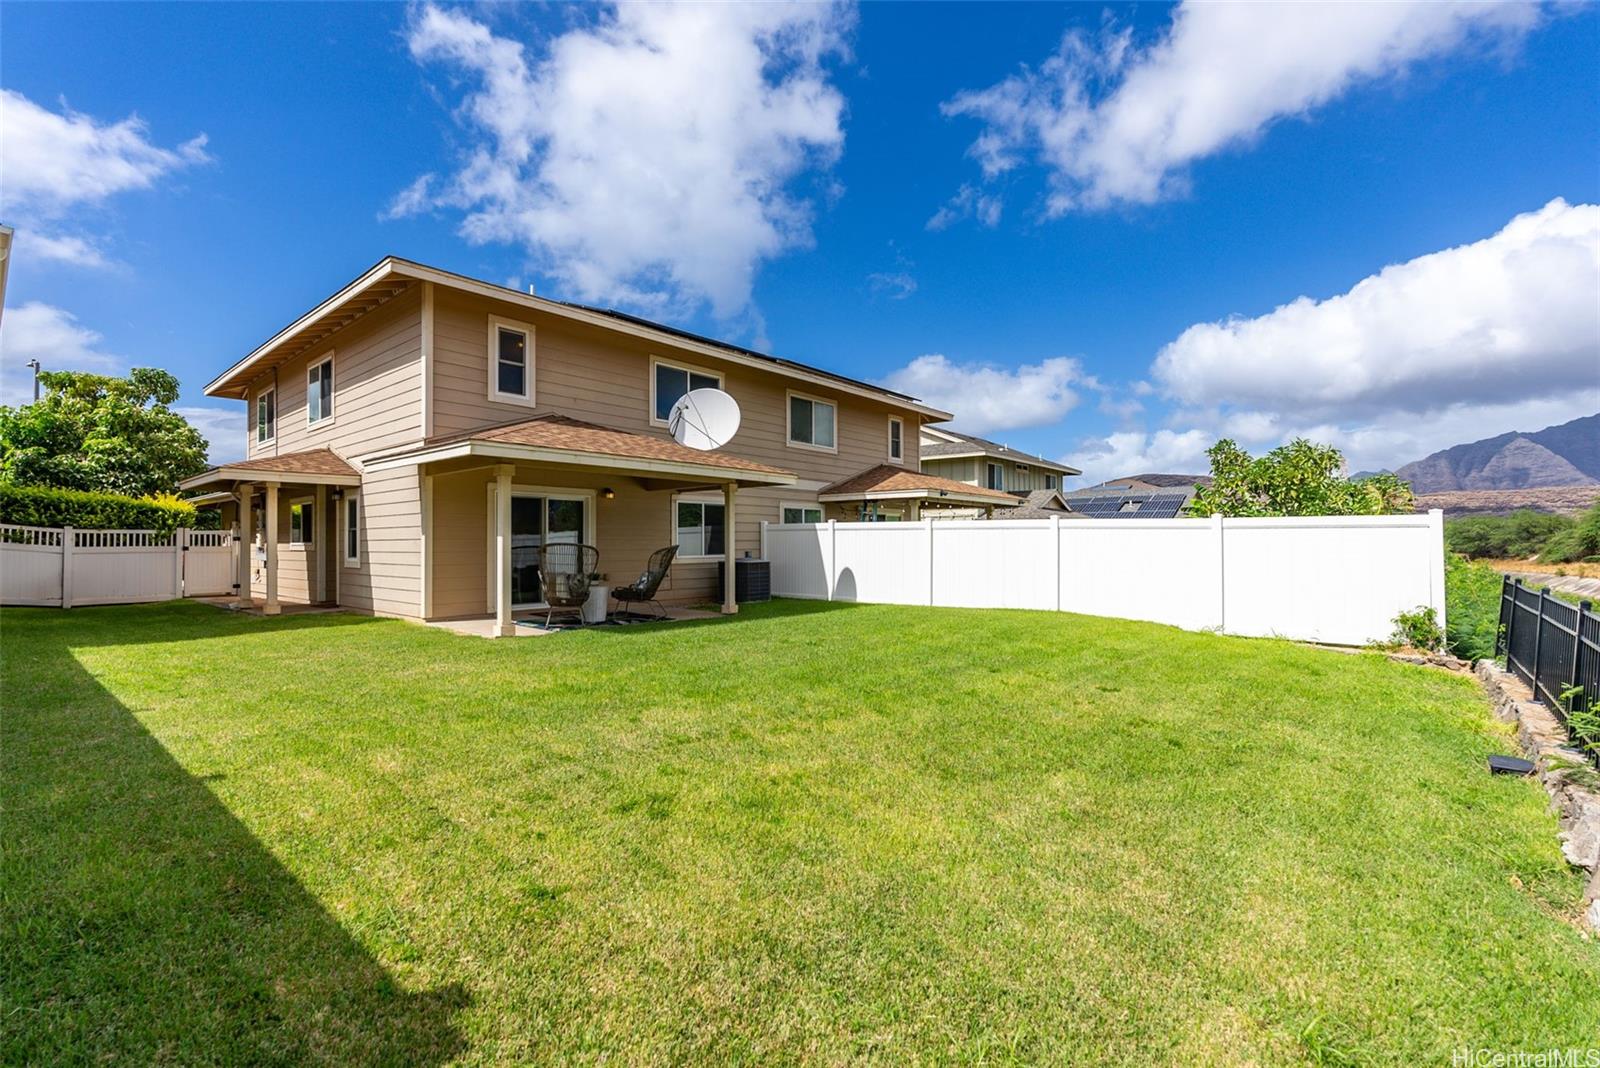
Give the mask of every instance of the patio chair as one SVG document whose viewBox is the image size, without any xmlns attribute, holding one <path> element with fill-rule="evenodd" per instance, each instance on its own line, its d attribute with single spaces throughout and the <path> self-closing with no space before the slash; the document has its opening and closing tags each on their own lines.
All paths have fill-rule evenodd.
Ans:
<svg viewBox="0 0 1600 1068">
<path fill-rule="evenodd" d="M 664 579 L 678 550 L 678 546 L 672 545 L 655 551 L 650 557 L 646 569 L 633 584 L 613 589 L 611 595 L 620 605 L 648 603 L 654 605 L 662 619 L 667 619 L 667 613 L 656 597 L 657 590 Z"/>
<path fill-rule="evenodd" d="M 578 614 L 580 624 L 583 623 L 582 611 L 588 600 L 592 575 L 598 570 L 599 551 L 592 546 L 573 543 L 556 543 L 542 546 L 539 551 L 539 567 L 547 609 L 546 628 L 550 626 L 553 615 L 559 612 L 573 612 Z"/>
</svg>

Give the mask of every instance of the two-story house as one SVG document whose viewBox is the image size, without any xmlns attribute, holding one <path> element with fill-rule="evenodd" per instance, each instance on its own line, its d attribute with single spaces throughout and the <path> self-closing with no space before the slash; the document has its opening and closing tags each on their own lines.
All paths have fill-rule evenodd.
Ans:
<svg viewBox="0 0 1600 1068">
<path fill-rule="evenodd" d="M 857 518 L 878 500 L 909 507 L 997 502 L 1002 494 L 920 472 L 922 427 L 949 414 L 878 386 L 607 310 L 553 300 L 389 257 L 312 309 L 208 383 L 206 394 L 248 403 L 247 456 L 187 481 L 184 488 L 226 501 L 224 521 L 240 529 L 239 600 L 276 614 L 283 602 L 327 604 L 416 620 L 492 615 L 497 633 L 511 633 L 514 614 L 543 604 L 534 551 L 545 542 L 578 541 L 598 547 L 602 570 L 616 582 L 631 582 L 657 547 L 679 546 L 661 599 L 677 603 L 717 600 L 734 612 L 732 567 L 718 590 L 718 562 L 759 549 L 759 523 Z M 698 451 L 676 444 L 667 432 L 667 413 L 684 391 L 723 388 L 739 403 L 743 420 L 737 436 L 721 450 Z"/>
<path fill-rule="evenodd" d="M 923 425 L 920 442 L 921 470 L 926 474 L 1009 495 L 1011 505 L 1027 502 L 1032 506 L 1045 499 L 1058 500 L 1052 494 L 1064 493 L 1064 478 L 1081 474 L 1079 469 L 1010 448 L 1002 444 L 942 427 Z M 983 515 L 983 511 L 969 510 L 958 515 Z"/>
</svg>

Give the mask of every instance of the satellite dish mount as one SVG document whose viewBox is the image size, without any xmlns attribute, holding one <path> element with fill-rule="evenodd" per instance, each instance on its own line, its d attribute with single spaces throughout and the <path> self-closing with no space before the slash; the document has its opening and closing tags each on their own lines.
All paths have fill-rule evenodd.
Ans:
<svg viewBox="0 0 1600 1068">
<path fill-rule="evenodd" d="M 689 391 L 674 404 L 668 416 L 668 431 L 678 443 L 697 450 L 708 451 L 723 447 L 734 437 L 740 425 L 740 411 L 736 401 L 727 393 L 719 389 L 703 388 Z"/>
</svg>

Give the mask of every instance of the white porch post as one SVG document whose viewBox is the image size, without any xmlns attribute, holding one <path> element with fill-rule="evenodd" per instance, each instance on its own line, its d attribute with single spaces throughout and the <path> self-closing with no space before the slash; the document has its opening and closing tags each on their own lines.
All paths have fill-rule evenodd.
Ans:
<svg viewBox="0 0 1600 1068">
<path fill-rule="evenodd" d="M 314 597 L 317 603 L 327 602 L 327 565 L 333 540 L 329 535 L 328 487 L 324 485 L 317 485 L 313 521 L 314 532 L 309 535 L 312 541 L 310 549 L 315 566 Z"/>
<path fill-rule="evenodd" d="M 239 500 L 238 521 L 239 525 L 237 575 L 238 587 L 235 604 L 240 608 L 252 607 L 251 579 L 254 529 L 252 512 L 253 484 L 245 483 L 238 487 Z"/>
<path fill-rule="evenodd" d="M 512 636 L 515 632 L 512 610 L 511 552 L 512 548 L 511 501 L 513 464 L 496 465 L 496 493 L 495 498 L 496 596 L 496 636 Z"/>
<path fill-rule="evenodd" d="M 265 600 L 263 610 L 265 615 L 276 615 L 281 611 L 278 599 L 278 533 L 279 483 L 265 483 Z"/>
<path fill-rule="evenodd" d="M 725 524 L 724 545 L 724 583 L 722 613 L 730 615 L 738 613 L 738 605 L 736 599 L 736 518 L 735 511 L 737 488 L 737 483 L 729 482 L 724 484 L 724 520 Z"/>
</svg>

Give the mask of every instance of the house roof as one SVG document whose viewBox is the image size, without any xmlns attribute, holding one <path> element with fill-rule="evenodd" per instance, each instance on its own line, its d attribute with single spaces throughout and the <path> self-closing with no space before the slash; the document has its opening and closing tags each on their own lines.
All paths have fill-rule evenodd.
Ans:
<svg viewBox="0 0 1600 1068">
<path fill-rule="evenodd" d="M 996 517 L 1006 519 L 1047 519 L 1055 516 L 1068 517 L 1072 515 L 1065 500 L 1057 490 L 1036 490 L 1025 495 L 1018 506 L 1008 510 Z"/>
<path fill-rule="evenodd" d="M 1140 484 L 1154 488 L 1191 488 L 1195 486 L 1209 486 L 1212 481 L 1211 475 L 1201 475 L 1162 473 L 1147 473 L 1106 480 L 1096 486 L 1076 492 L 1084 492 L 1121 487 L 1131 484 Z"/>
<path fill-rule="evenodd" d="M 693 450 L 668 438 L 620 430 L 555 414 L 545 414 L 523 420 L 430 438 L 421 443 L 364 459 L 366 470 L 380 470 L 465 456 L 482 456 L 618 468 L 633 472 L 671 477 L 697 477 L 711 480 L 783 485 L 797 481 L 794 473 L 722 452 Z"/>
<path fill-rule="evenodd" d="M 1012 507 L 1017 504 L 1017 498 L 1010 494 L 972 485 L 890 464 L 881 464 L 825 486 L 818 491 L 819 500 L 853 500 L 899 498 L 937 498 L 956 503 L 968 503 Z"/>
<path fill-rule="evenodd" d="M 181 482 L 179 488 L 186 489 L 227 482 L 274 481 L 337 485 L 359 485 L 361 477 L 359 472 L 330 449 L 318 448 L 291 453 L 240 460 L 216 467 Z"/>
<path fill-rule="evenodd" d="M 207 384 L 206 395 L 244 399 L 251 383 L 265 370 L 305 353 L 356 320 L 420 283 L 430 283 L 552 314 L 565 319 L 671 344 L 676 348 L 766 369 L 793 379 L 865 397 L 917 412 L 926 420 L 944 421 L 952 415 L 901 393 L 798 362 L 766 354 L 617 311 L 550 299 L 389 255 L 328 298 L 292 322 Z"/>
<path fill-rule="evenodd" d="M 1071 475 L 1081 474 L 1079 470 L 1068 465 L 1016 450 L 997 442 L 940 427 L 930 431 L 931 435 L 941 439 L 947 437 L 956 440 L 927 442 L 920 446 L 920 456 L 924 459 L 965 457 L 972 456 L 993 456 L 1048 469 Z"/>
</svg>

